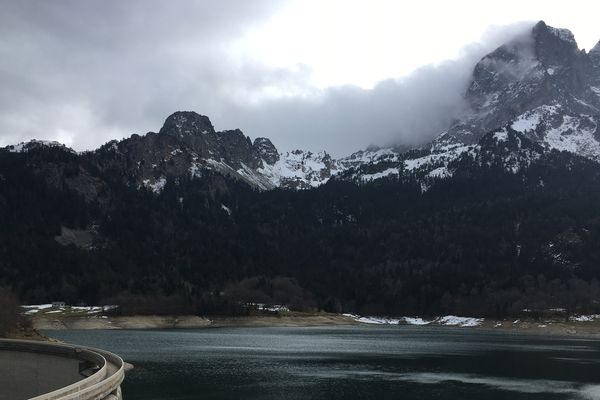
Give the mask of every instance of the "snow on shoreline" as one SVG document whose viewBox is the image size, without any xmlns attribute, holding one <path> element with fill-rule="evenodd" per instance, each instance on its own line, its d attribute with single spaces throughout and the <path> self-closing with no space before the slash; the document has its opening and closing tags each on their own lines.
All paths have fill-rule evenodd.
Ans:
<svg viewBox="0 0 600 400">
<path fill-rule="evenodd" d="M 591 322 L 600 319 L 600 314 L 594 314 L 590 315 L 579 315 L 571 316 L 568 320 L 575 322 Z"/>
<path fill-rule="evenodd" d="M 347 313 L 342 315 L 361 323 L 377 325 L 415 325 L 419 326 L 426 325 L 452 326 L 459 327 L 476 327 L 480 326 L 485 322 L 485 318 L 466 317 L 462 317 L 450 315 L 434 317 L 433 319 L 424 319 L 420 317 L 405 317 L 391 318 L 371 316 L 362 316 Z M 570 322 L 580 322 L 582 323 L 600 320 L 600 314 L 593 314 L 589 315 L 574 315 L 568 318 Z M 517 324 L 522 321 L 518 319 L 512 323 Z M 503 323 L 497 323 L 495 327 L 501 326 Z M 547 325 L 540 325 L 541 328 Z"/>
<path fill-rule="evenodd" d="M 410 317 L 390 318 L 367 316 L 361 316 L 353 314 L 342 314 L 345 316 L 353 319 L 358 322 L 362 323 L 380 325 L 431 325 L 455 326 L 460 327 L 473 327 L 480 326 L 485 320 L 481 318 L 467 317 L 462 317 L 450 315 L 437 317 L 428 321 L 419 317 Z"/>
<path fill-rule="evenodd" d="M 63 306 L 56 306 L 52 304 L 40 304 L 36 305 L 22 305 L 21 307 L 24 311 L 24 315 L 34 315 L 40 313 L 50 314 L 62 312 L 84 312 L 91 315 L 116 309 L 119 307 L 115 305 L 93 306 L 71 306 L 67 305 Z"/>
</svg>

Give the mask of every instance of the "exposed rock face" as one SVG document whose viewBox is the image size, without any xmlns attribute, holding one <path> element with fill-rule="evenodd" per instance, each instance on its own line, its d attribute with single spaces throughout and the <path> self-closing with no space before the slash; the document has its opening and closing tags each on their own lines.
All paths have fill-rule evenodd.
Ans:
<svg viewBox="0 0 600 400">
<path fill-rule="evenodd" d="M 178 149 L 183 153 L 187 150 L 192 153 L 192 157 L 226 163 L 236 170 L 245 165 L 253 169 L 258 168 L 258 160 L 253 153 L 253 146 L 250 138 L 245 136 L 239 129 L 216 132 L 208 117 L 192 112 L 177 112 L 168 117 L 158 134 L 177 138 Z"/>
<path fill-rule="evenodd" d="M 215 133 L 214 127 L 208 117 L 189 111 L 178 111 L 167 118 L 159 133 L 165 135 L 172 135 L 180 138 L 201 137 L 204 135 L 214 135 Z"/>
<path fill-rule="evenodd" d="M 193 177 L 202 175 L 203 171 L 214 171 L 243 181 L 258 189 L 266 190 L 278 187 L 298 189 L 304 189 L 318 186 L 324 183 L 340 169 L 340 165 L 326 152 L 313 153 L 297 150 L 280 154 L 269 138 L 256 138 L 253 143 L 240 129 L 221 131 L 215 131 L 208 117 L 191 112 L 177 112 L 167 118 L 159 133 L 151 132 L 143 136 L 133 135 L 126 140 L 109 142 L 90 156 L 101 170 L 114 172 L 118 176 L 123 176 L 126 184 L 146 187 L 156 192 L 162 191 L 167 181 L 174 180 L 186 175 Z"/>
<path fill-rule="evenodd" d="M 269 165 L 274 165 L 281 158 L 276 148 L 268 138 L 258 137 L 260 138 L 256 138 L 253 144 L 253 153 L 257 160 L 262 160 Z"/>
</svg>

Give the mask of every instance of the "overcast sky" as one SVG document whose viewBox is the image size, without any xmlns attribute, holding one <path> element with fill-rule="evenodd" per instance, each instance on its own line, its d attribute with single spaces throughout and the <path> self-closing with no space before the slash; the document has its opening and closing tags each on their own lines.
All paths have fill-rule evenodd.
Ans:
<svg viewBox="0 0 600 400">
<path fill-rule="evenodd" d="M 325 149 L 338 157 L 372 144 L 425 142 L 442 130 L 462 106 L 460 99 L 475 63 L 485 54 L 542 18 L 551 26 L 568 28 L 573 32 L 581 48 L 592 48 L 600 37 L 600 5 L 593 1 L 524 1 L 509 0 L 490 2 L 461 0 L 405 2 L 393 0 L 166 0 L 0 0 L 0 146 L 34 138 L 60 141 L 78 150 L 93 149 L 109 140 L 160 129 L 165 117 L 177 110 L 192 110 L 209 116 L 218 130 L 239 128 L 252 138 L 267 136 L 283 151 L 295 148 Z"/>
</svg>

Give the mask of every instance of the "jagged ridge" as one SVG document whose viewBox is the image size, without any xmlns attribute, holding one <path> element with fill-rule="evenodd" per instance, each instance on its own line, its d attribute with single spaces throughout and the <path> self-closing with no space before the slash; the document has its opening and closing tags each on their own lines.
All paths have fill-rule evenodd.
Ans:
<svg viewBox="0 0 600 400">
<path fill-rule="evenodd" d="M 588 53 L 579 49 L 570 30 L 552 28 L 540 20 L 526 36 L 517 37 L 482 58 L 474 68 L 471 81 L 465 92 L 465 99 L 472 109 L 456 121 L 430 144 L 407 152 L 391 148 L 370 148 L 336 160 L 324 151 L 315 153 L 299 150 L 280 153 L 268 138 L 256 138 L 253 142 L 239 130 L 216 131 L 208 117 L 189 111 L 179 111 L 168 117 L 158 133 L 153 132 L 107 143 L 99 149 L 87 155 L 100 170 L 115 172 L 129 185 L 149 188 L 159 193 L 168 180 L 176 180 L 184 176 L 197 177 L 210 170 L 243 181 L 260 190 L 277 188 L 306 189 L 319 186 L 331 179 L 349 179 L 360 183 L 385 178 L 397 179 L 408 176 L 420 179 L 425 190 L 433 180 L 449 178 L 453 175 L 451 163 L 467 154 L 474 158 L 478 157 L 486 134 L 499 135 L 501 131 L 513 136 L 516 131 L 522 137 L 539 144 L 544 151 L 566 151 L 600 162 L 600 42 Z M 31 142 L 8 147 L 8 151 L 25 151 L 42 146 L 58 146 L 57 143 Z M 508 169 L 515 169 L 513 154 L 503 154 Z"/>
</svg>

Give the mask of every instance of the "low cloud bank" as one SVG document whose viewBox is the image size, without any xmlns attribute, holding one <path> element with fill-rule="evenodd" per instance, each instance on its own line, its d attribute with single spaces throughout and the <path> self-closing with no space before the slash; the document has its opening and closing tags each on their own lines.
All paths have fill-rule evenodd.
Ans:
<svg viewBox="0 0 600 400">
<path fill-rule="evenodd" d="M 467 46 L 458 59 L 423 67 L 403 79 L 383 81 L 370 90 L 346 86 L 320 90 L 310 84 L 310 71 L 305 66 L 290 70 L 269 68 L 256 61 L 243 60 L 232 56 L 231 47 L 244 32 L 277 12 L 281 2 L 266 0 L 247 3 L 229 0 L 209 4 L 203 1 L 165 2 L 156 0 L 106 1 L 101 5 L 75 0 L 63 0 L 60 7 L 41 0 L 22 2 L 0 0 L 3 12 L 0 16 L 0 128 L 0 146 L 32 139 L 58 140 L 78 150 L 93 149 L 109 140 L 159 129 L 166 116 L 177 110 L 193 110 L 211 117 L 217 129 L 241 128 L 250 137 L 270 137 L 280 150 L 303 148 L 314 150 L 325 149 L 338 157 L 373 144 L 415 145 L 426 142 L 443 130 L 465 108 L 462 97 L 474 65 L 481 57 L 531 24 L 491 29 L 481 42 Z M 270 89 L 287 96 L 269 96 Z"/>
</svg>

